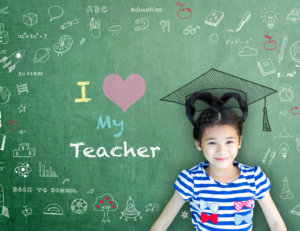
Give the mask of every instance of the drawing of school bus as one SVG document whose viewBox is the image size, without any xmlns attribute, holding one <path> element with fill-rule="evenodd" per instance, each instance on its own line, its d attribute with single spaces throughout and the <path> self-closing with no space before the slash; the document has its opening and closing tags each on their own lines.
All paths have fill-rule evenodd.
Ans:
<svg viewBox="0 0 300 231">
<path fill-rule="evenodd" d="M 291 20 L 293 22 L 297 22 L 295 21 L 300 20 L 299 13 L 300 15 L 300 9 L 292 9 L 291 13 L 288 14 L 287 19 L 287 20 Z"/>
</svg>

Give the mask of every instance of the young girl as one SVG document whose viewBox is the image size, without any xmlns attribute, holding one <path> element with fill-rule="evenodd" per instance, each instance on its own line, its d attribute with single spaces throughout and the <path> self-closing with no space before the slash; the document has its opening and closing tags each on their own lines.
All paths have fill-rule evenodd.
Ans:
<svg viewBox="0 0 300 231">
<path fill-rule="evenodd" d="M 199 151 L 202 150 L 207 162 L 202 162 L 191 169 L 183 170 L 179 175 L 177 180 L 174 185 L 176 190 L 173 196 L 158 219 L 151 228 L 151 231 L 159 231 L 167 229 L 185 202 L 189 200 L 193 226 L 198 230 L 212 231 L 229 230 L 239 230 L 248 231 L 252 230 L 252 222 L 255 199 L 259 202 L 271 230 L 286 231 L 286 227 L 270 195 L 271 183 L 259 166 L 250 167 L 242 164 L 234 160 L 238 154 L 238 150 L 241 146 L 242 138 L 242 123 L 246 120 L 248 113 L 247 103 L 243 99 L 238 93 L 229 92 L 222 95 L 220 99 L 208 92 L 194 93 L 188 100 L 186 104 L 187 114 L 190 121 L 194 126 L 193 134 L 196 146 Z M 222 106 L 233 96 L 238 101 L 243 114 L 240 118 L 232 109 Z M 195 112 L 195 108 L 194 104 L 196 100 L 201 100 L 209 104 L 211 107 L 202 112 L 196 121 L 193 118 Z"/>
</svg>

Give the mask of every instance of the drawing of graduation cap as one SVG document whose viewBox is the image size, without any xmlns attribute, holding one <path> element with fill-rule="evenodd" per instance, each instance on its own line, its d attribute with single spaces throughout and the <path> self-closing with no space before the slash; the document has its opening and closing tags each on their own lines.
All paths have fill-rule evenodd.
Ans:
<svg viewBox="0 0 300 231">
<path fill-rule="evenodd" d="M 219 98 L 224 94 L 230 92 L 239 93 L 245 101 L 249 105 L 258 101 L 264 98 L 263 119 L 263 131 L 271 131 L 271 129 L 267 115 L 266 101 L 266 97 L 271 95 L 277 92 L 276 90 L 244 79 L 212 68 L 211 69 L 197 78 L 188 83 L 177 90 L 159 100 L 164 101 L 177 103 L 185 106 L 188 99 L 195 93 L 205 92 L 209 92 Z M 211 106 L 201 100 L 198 100 L 194 102 L 195 107 L 195 111 L 203 111 L 207 109 Z M 239 103 L 234 98 L 230 98 L 224 105 L 224 107 L 236 108 L 240 108 Z"/>
</svg>

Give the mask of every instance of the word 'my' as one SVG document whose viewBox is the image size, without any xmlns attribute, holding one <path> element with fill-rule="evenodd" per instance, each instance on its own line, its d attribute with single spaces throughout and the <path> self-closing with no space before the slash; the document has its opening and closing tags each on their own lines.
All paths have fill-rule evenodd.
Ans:
<svg viewBox="0 0 300 231">
<path fill-rule="evenodd" d="M 111 125 L 110 118 L 109 116 L 106 116 L 106 119 L 104 123 L 103 124 L 102 116 L 100 116 L 98 120 L 98 123 L 97 130 L 99 130 L 99 126 L 101 126 L 101 128 L 104 128 L 106 125 L 107 123 L 108 128 L 111 129 Z M 123 131 L 123 126 L 124 124 L 122 119 L 121 122 L 118 124 L 117 124 L 115 119 L 113 119 L 113 125 L 115 126 L 119 126 L 121 127 L 121 131 L 117 134 L 114 134 L 114 137 L 120 137 Z"/>
</svg>

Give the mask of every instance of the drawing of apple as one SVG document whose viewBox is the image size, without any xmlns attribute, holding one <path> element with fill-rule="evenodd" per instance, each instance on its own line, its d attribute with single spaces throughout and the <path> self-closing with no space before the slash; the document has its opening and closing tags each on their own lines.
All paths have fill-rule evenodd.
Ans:
<svg viewBox="0 0 300 231">
<path fill-rule="evenodd" d="M 176 4 L 180 7 L 182 7 L 182 9 L 178 10 L 177 14 L 179 18 L 184 19 L 190 18 L 192 16 L 192 12 L 191 9 L 187 8 L 183 8 L 183 7 L 185 3 L 183 4 L 179 3 L 181 2 L 176 2 Z"/>
<path fill-rule="evenodd" d="M 276 49 L 277 45 L 277 42 L 273 40 L 274 41 L 271 40 L 273 36 L 269 37 L 271 36 L 265 35 L 266 38 L 270 40 L 268 42 L 267 40 L 264 44 L 264 48 L 267 50 L 272 50 Z M 275 43 L 275 46 L 274 48 L 274 44 L 270 44 L 273 43 Z M 266 43 L 268 48 L 266 48 L 265 44 L 266 46 Z"/>
<path fill-rule="evenodd" d="M 7 120 L 11 121 L 6 124 L 8 129 L 8 130 L 12 131 L 16 131 L 18 127 L 18 123 L 17 122 L 10 119 Z M 16 126 L 13 126 L 15 122 Z"/>
</svg>

